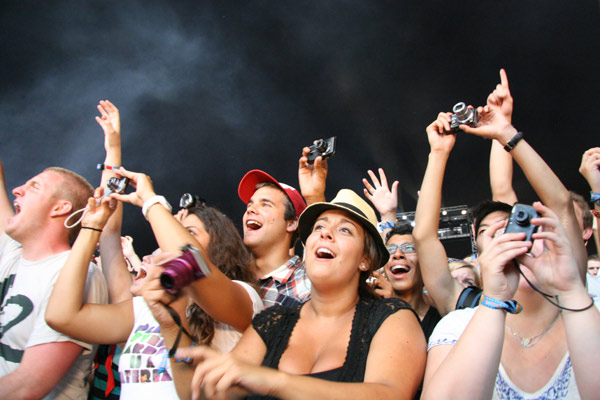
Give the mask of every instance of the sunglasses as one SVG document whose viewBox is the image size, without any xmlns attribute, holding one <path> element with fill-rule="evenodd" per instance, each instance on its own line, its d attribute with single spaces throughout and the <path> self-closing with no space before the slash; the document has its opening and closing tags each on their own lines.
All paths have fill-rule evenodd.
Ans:
<svg viewBox="0 0 600 400">
<path fill-rule="evenodd" d="M 402 253 L 407 254 L 414 254 L 416 251 L 416 247 L 414 243 L 401 243 L 403 244 L 397 245 L 391 244 L 386 246 L 390 254 L 394 254 L 397 250 L 398 249 L 400 249 Z"/>
<path fill-rule="evenodd" d="M 179 203 L 179 207 L 184 209 L 188 209 L 194 207 L 201 207 L 205 206 L 206 202 L 206 200 L 195 195 L 193 195 L 189 193 L 184 193 L 181 197 Z"/>
</svg>

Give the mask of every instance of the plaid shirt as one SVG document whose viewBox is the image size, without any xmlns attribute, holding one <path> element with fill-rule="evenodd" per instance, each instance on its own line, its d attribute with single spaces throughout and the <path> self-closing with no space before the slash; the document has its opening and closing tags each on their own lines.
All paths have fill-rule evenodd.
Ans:
<svg viewBox="0 0 600 400">
<path fill-rule="evenodd" d="M 311 284 L 306 272 L 305 267 L 299 256 L 294 256 L 281 266 L 275 270 L 259 279 L 261 295 L 262 295 L 265 308 L 275 305 L 282 305 L 288 307 L 293 307 L 298 304 L 307 301 L 310 297 Z"/>
</svg>

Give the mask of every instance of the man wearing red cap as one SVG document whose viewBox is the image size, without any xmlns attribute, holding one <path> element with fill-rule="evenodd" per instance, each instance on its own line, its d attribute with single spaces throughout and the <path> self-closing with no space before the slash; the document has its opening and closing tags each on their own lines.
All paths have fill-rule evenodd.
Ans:
<svg viewBox="0 0 600 400">
<path fill-rule="evenodd" d="M 288 306 L 293 306 L 308 300 L 310 293 L 310 282 L 307 277 L 303 263 L 297 255 L 290 258 L 290 250 L 294 245 L 297 239 L 298 217 L 306 207 L 305 201 L 296 189 L 288 185 L 281 183 L 265 172 L 258 170 L 252 170 L 243 177 L 238 188 L 238 194 L 242 201 L 248 205 L 243 218 L 243 233 L 244 243 L 252 253 L 256 275 L 259 280 L 265 308 L 277 304 Z"/>
</svg>

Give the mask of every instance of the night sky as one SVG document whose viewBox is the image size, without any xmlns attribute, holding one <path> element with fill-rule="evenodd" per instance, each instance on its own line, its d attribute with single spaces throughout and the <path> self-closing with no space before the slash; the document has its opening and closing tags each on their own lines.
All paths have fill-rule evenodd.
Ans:
<svg viewBox="0 0 600 400">
<path fill-rule="evenodd" d="M 413 211 L 429 150 L 424 128 L 442 111 L 449 111 L 458 100 L 481 106 L 499 81 L 498 69 L 506 68 L 515 102 L 513 122 L 569 188 L 589 197 L 589 188 L 578 170 L 583 151 L 598 144 L 598 95 L 600 88 L 600 14 L 598 1 L 363 1 L 102 1 L 4 1 L 1 5 L 0 109 L 1 157 L 5 166 L 7 187 L 13 188 L 52 164 L 72 169 L 97 185 L 101 176 L 94 166 L 104 160 L 103 132 L 94 120 L 99 99 L 110 99 L 121 111 L 124 167 L 151 175 L 157 192 L 176 205 L 181 194 L 192 191 L 223 211 L 240 227 L 244 206 L 237 196 L 237 183 L 249 169 L 263 169 L 281 181 L 297 187 L 297 166 L 301 148 L 319 138 L 338 136 L 337 155 L 331 159 L 327 193 L 329 199 L 344 186 L 361 193 L 366 170 L 383 167 L 391 180 L 400 179 L 400 211 Z M 446 172 L 443 206 L 472 205 L 490 196 L 488 172 L 489 141 L 460 133 Z M 156 246 L 149 227 L 138 208 L 126 206 L 123 233 L 132 235 L 141 256 Z M 514 185 L 521 201 L 532 202 L 536 196 L 516 167 Z"/>
</svg>

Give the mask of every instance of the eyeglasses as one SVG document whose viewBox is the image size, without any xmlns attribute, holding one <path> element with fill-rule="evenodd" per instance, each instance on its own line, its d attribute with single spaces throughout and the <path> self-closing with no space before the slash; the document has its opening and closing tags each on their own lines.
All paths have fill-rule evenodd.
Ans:
<svg viewBox="0 0 600 400">
<path fill-rule="evenodd" d="M 206 200 L 195 195 L 193 195 L 189 193 L 184 193 L 181 197 L 179 203 L 179 207 L 184 209 L 188 209 L 194 207 L 201 207 L 205 206 L 206 202 Z"/>
<path fill-rule="evenodd" d="M 414 254 L 416 251 L 416 247 L 414 243 L 401 243 L 403 244 L 397 245 L 391 244 L 386 246 L 390 254 L 394 254 L 397 250 L 398 249 L 400 249 L 402 253 L 407 254 Z"/>
</svg>

